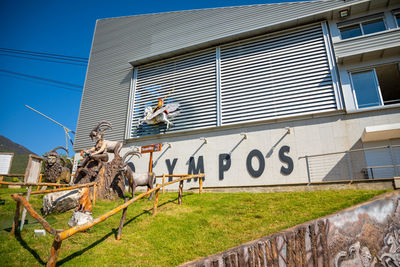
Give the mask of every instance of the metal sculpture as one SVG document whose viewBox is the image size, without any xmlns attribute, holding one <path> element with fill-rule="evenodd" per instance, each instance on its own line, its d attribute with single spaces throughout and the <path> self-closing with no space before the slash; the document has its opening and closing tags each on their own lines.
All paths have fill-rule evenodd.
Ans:
<svg viewBox="0 0 400 267">
<path fill-rule="evenodd" d="M 92 141 L 95 141 L 95 146 L 89 149 L 84 151 L 84 159 L 80 163 L 78 167 L 84 168 L 88 164 L 91 159 L 97 162 L 97 169 L 94 171 L 98 172 L 102 167 L 104 162 L 108 162 L 109 158 L 107 153 L 114 153 L 114 157 L 120 157 L 119 153 L 122 147 L 122 143 L 118 141 L 114 141 L 104 140 L 104 132 L 109 129 L 113 130 L 112 129 L 112 125 L 108 122 L 102 121 L 96 126 L 92 129 L 89 135 Z"/>
<path fill-rule="evenodd" d="M 43 153 L 44 163 L 44 176 L 51 182 L 60 182 L 69 183 L 70 181 L 72 167 L 72 163 L 67 158 L 67 160 L 60 156 L 57 151 L 58 149 L 62 149 L 66 151 L 68 156 L 68 150 L 61 146 L 59 146 L 44 154 Z"/>
<path fill-rule="evenodd" d="M 132 199 L 134 196 L 135 190 L 137 186 L 147 186 L 148 190 L 154 189 L 153 188 L 153 186 L 155 178 L 155 174 L 151 172 L 141 173 L 135 173 L 129 165 L 127 164 L 126 159 L 128 156 L 132 155 L 140 157 L 141 153 L 137 150 L 135 148 L 135 150 L 127 152 L 123 157 L 122 162 L 120 169 L 122 176 L 126 178 L 128 182 L 129 188 L 132 194 Z M 153 196 L 154 192 L 150 195 L 150 196 L 148 200 L 151 200 Z"/>
<path fill-rule="evenodd" d="M 151 125 L 161 123 L 165 123 L 167 126 L 167 130 L 170 130 L 169 129 L 173 123 L 169 120 L 176 116 L 180 113 L 179 109 L 180 105 L 179 103 L 169 103 L 165 105 L 164 104 L 164 100 L 162 99 L 158 99 L 158 105 L 154 109 L 150 106 L 145 107 L 144 112 L 144 117 L 138 121 L 138 127 L 142 125 L 144 123 Z"/>
<path fill-rule="evenodd" d="M 89 137 L 96 143 L 93 147 L 81 152 L 84 157 L 78 165 L 75 177 L 75 183 L 88 183 L 96 181 L 98 184 L 98 189 L 96 192 L 96 197 L 103 199 L 114 199 L 117 197 L 123 197 L 122 186 L 115 182 L 118 180 L 119 168 L 122 159 L 119 153 L 122 147 L 122 143 L 117 141 L 104 140 L 104 132 L 113 128 L 109 122 L 102 121 L 90 131 Z M 114 153 L 114 157 L 109 163 L 109 158 L 108 153 Z"/>
</svg>

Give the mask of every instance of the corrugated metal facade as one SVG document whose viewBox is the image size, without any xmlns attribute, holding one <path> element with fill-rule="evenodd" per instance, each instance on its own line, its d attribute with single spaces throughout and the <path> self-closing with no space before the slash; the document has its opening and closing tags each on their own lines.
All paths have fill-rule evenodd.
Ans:
<svg viewBox="0 0 400 267">
<path fill-rule="evenodd" d="M 74 147 L 75 151 L 93 145 L 88 136 L 89 131 L 100 121 L 106 120 L 112 123 L 114 130 L 106 134 L 107 140 L 124 140 L 126 133 L 131 84 L 133 70 L 129 62 L 139 62 L 147 58 L 153 58 L 158 55 L 169 55 L 175 51 L 192 50 L 240 38 L 249 33 L 253 34 L 279 29 L 291 21 L 294 26 L 296 22 L 303 18 L 309 22 L 323 17 L 314 16 L 334 9 L 338 9 L 357 3 L 365 2 L 367 0 L 350 0 L 345 2 L 341 0 L 332 0 L 328 1 L 302 2 L 209 9 L 144 15 L 100 20 L 97 22 L 84 89 L 79 116 Z"/>
<path fill-rule="evenodd" d="M 171 103 L 176 102 L 180 104 L 181 113 L 173 119 L 174 125 L 171 131 L 179 131 L 216 125 L 216 107 L 215 50 L 213 49 L 156 64 L 139 67 L 134 90 L 135 91 L 131 137 L 136 137 L 160 133 L 165 131 L 165 124 L 150 125 L 144 124 L 137 128 L 138 119 L 143 118 L 143 111 L 146 106 L 156 107 L 157 99 L 161 99 L 165 98 L 165 103 Z"/>
<path fill-rule="evenodd" d="M 181 103 L 182 113 L 173 120 L 175 126 L 168 131 L 173 132 L 214 126 L 218 126 L 217 121 L 221 120 L 221 125 L 263 120 L 274 118 L 336 110 L 337 108 L 331 73 L 321 24 L 312 26 L 281 34 L 250 39 L 165 61 L 138 67 L 134 90 L 133 112 L 131 129 L 128 137 L 138 137 L 165 132 L 165 124 L 137 126 L 139 119 L 143 117 L 143 111 L 146 106 L 156 107 L 157 99 L 167 97 L 167 102 L 177 102 Z M 221 93 L 221 99 L 216 96 Z M 221 110 L 217 113 L 218 105 Z"/>
<path fill-rule="evenodd" d="M 326 52 L 321 24 L 313 27 L 304 29 L 270 38 L 263 38 L 227 45 L 221 47 L 221 67 L 222 117 L 222 124 L 227 124 L 295 115 L 335 110 L 336 104 L 331 74 Z"/>
</svg>

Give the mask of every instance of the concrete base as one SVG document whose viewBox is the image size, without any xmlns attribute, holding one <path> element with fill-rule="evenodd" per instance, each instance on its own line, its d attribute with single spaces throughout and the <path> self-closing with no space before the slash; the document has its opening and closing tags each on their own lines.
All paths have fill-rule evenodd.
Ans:
<svg viewBox="0 0 400 267">
<path fill-rule="evenodd" d="M 400 177 L 394 177 L 394 188 L 396 189 L 400 189 Z"/>
<path fill-rule="evenodd" d="M 290 184 L 270 185 L 238 187 L 203 187 L 203 192 L 214 193 L 230 193 L 239 192 L 260 193 L 283 192 L 309 191 L 326 190 L 337 190 L 360 189 L 387 190 L 394 189 L 394 184 L 393 179 L 381 179 L 377 180 L 366 180 L 344 181 L 321 182 L 317 183 L 312 183 Z M 189 191 L 198 192 L 198 187 L 194 188 L 190 188 Z M 400 189 L 400 177 L 398 177 L 398 185 Z"/>
</svg>

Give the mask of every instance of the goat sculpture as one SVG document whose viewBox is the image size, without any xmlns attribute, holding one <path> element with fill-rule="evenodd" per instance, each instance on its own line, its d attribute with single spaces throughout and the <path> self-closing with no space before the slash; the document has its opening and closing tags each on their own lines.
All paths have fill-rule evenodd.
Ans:
<svg viewBox="0 0 400 267">
<path fill-rule="evenodd" d="M 142 155 L 137 150 L 133 150 L 128 152 L 123 156 L 122 165 L 120 169 L 123 175 L 124 178 L 125 176 L 128 182 L 129 188 L 132 194 L 132 199 L 134 196 L 135 190 L 137 186 L 147 186 L 148 190 L 152 190 L 155 177 L 155 175 L 156 174 L 147 172 L 148 173 L 135 173 L 128 164 L 127 165 L 126 158 L 130 155 L 134 155 L 139 157 Z M 154 192 L 153 192 L 150 196 L 148 200 L 151 200 L 153 196 Z"/>
<path fill-rule="evenodd" d="M 63 149 L 68 153 L 67 149 L 61 146 L 59 146 L 42 155 L 44 159 L 44 176 L 51 182 L 59 182 L 61 181 L 69 184 L 71 175 L 72 163 L 67 161 L 62 157 L 58 154 L 57 149 Z"/>
<path fill-rule="evenodd" d="M 107 153 L 114 153 L 114 157 L 120 157 L 119 153 L 122 147 L 122 143 L 118 141 L 114 141 L 104 140 L 104 134 L 105 130 L 112 129 L 112 125 L 108 122 L 102 121 L 96 126 L 92 129 L 89 135 L 92 141 L 96 141 L 95 146 L 85 151 L 85 157 L 83 161 L 79 165 L 79 167 L 84 167 L 92 158 L 98 162 L 97 172 L 101 169 L 103 162 L 107 162 L 109 158 Z"/>
</svg>

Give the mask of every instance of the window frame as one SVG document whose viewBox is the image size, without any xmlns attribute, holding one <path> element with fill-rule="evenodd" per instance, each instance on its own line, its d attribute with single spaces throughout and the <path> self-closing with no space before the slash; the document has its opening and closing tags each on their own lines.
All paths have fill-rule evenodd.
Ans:
<svg viewBox="0 0 400 267">
<path fill-rule="evenodd" d="M 378 77 L 376 72 L 376 68 L 386 65 L 395 64 L 397 64 L 400 69 L 400 61 L 395 61 L 391 62 L 387 62 L 383 64 L 379 64 L 362 67 L 348 70 L 347 71 L 348 74 L 350 79 L 351 91 L 356 109 L 357 110 L 361 110 L 373 108 L 380 108 L 397 105 L 400 105 L 400 104 L 385 104 L 382 94 L 381 87 L 379 83 Z M 374 74 L 374 80 L 377 85 L 377 88 L 379 96 L 380 105 L 369 107 L 365 107 L 359 108 L 357 97 L 355 93 L 355 88 L 354 86 L 352 74 L 354 73 L 358 73 L 370 71 L 372 70 Z"/>
<path fill-rule="evenodd" d="M 374 66 L 370 68 L 367 68 L 349 72 L 350 76 L 351 85 L 352 89 L 352 93 L 355 103 L 356 109 L 363 109 L 372 108 L 370 107 L 364 107 L 360 108 L 358 102 L 354 84 L 353 81 L 353 74 L 371 71 L 373 72 L 373 78 L 376 85 L 376 88 L 378 91 L 380 105 L 376 105 L 379 106 L 377 107 L 384 106 L 384 103 L 380 87 L 379 82 L 376 71 L 376 66 Z M 376 107 L 377 106 L 372 106 L 372 107 Z"/>
<path fill-rule="evenodd" d="M 378 13 L 380 14 L 377 14 L 366 17 L 357 18 L 353 20 L 345 21 L 336 24 L 339 31 L 340 39 L 343 40 L 347 40 L 363 36 L 369 36 L 369 35 L 388 30 L 388 26 L 383 13 Z M 364 31 L 363 27 L 363 23 L 366 23 L 371 22 L 376 20 L 382 20 L 383 23 L 385 28 L 384 30 L 366 34 Z M 341 29 L 349 27 L 356 26 L 357 24 L 360 30 L 361 34 L 361 35 L 356 36 L 348 38 L 343 38 Z M 396 16 L 395 14 L 400 14 L 400 12 L 394 14 L 392 15 Z"/>
<path fill-rule="evenodd" d="M 397 12 L 392 12 L 393 17 L 396 25 L 398 29 L 399 27 L 400 29 L 400 24 L 397 19 L 397 17 L 398 15 L 400 19 L 400 11 L 395 11 Z"/>
</svg>

